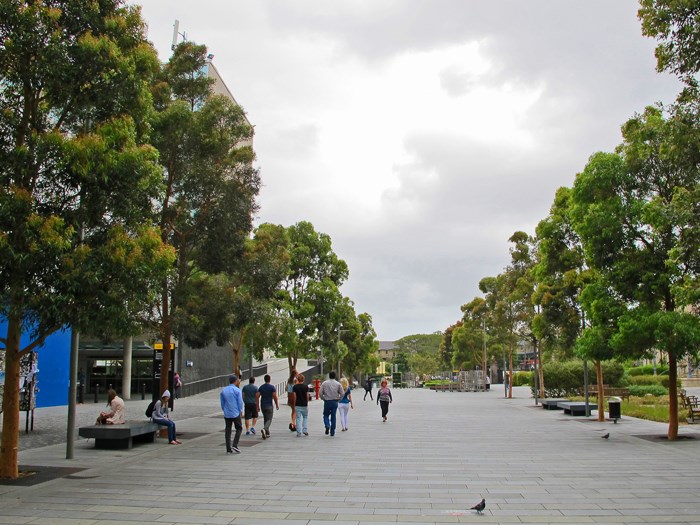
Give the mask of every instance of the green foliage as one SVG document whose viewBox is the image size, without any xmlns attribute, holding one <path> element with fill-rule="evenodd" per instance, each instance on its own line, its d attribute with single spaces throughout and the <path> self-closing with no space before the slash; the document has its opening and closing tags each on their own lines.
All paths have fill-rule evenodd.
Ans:
<svg viewBox="0 0 700 525">
<path fill-rule="evenodd" d="M 513 387 L 520 386 L 534 386 L 533 372 L 526 372 L 518 371 L 513 374 Z"/>
<path fill-rule="evenodd" d="M 626 374 L 632 376 L 649 375 L 653 375 L 654 367 L 657 374 L 664 374 L 668 372 L 668 365 L 661 365 L 657 364 L 656 367 L 653 365 L 644 365 L 637 367 L 633 367 L 626 370 Z"/>
<path fill-rule="evenodd" d="M 658 385 L 662 386 L 662 382 L 665 378 L 668 382 L 668 376 L 640 375 L 631 375 L 625 378 L 628 386 L 639 386 Z"/>
<path fill-rule="evenodd" d="M 427 375 L 432 375 L 440 371 L 440 362 L 437 354 L 431 351 L 422 351 L 424 352 L 413 353 L 408 356 L 408 365 L 411 371 L 420 376 Z"/>
<path fill-rule="evenodd" d="M 579 395 L 583 395 L 583 384 L 584 374 L 582 361 L 572 360 L 573 361 L 544 363 L 543 368 L 543 372 L 545 380 L 545 393 L 546 397 L 562 397 Z M 624 374 L 624 369 L 622 365 L 615 361 L 602 361 L 603 377 L 605 384 L 615 387 L 620 385 Z M 592 385 L 596 384 L 596 379 L 589 362 L 589 383 Z"/>
<path fill-rule="evenodd" d="M 636 396 L 641 397 L 647 395 L 660 396 L 664 395 L 668 395 L 668 389 L 660 385 L 632 385 L 629 387 L 631 396 Z"/>
<path fill-rule="evenodd" d="M 640 0 L 640 8 L 638 12 L 638 16 L 642 23 L 642 31 L 645 36 L 655 38 L 658 42 L 655 53 L 657 60 L 657 70 L 672 72 L 693 86 L 693 76 L 700 68 L 700 58 L 696 50 L 700 47 L 700 35 L 698 31 L 698 19 L 700 15 L 700 7 L 694 2 L 671 0 Z"/>
<path fill-rule="evenodd" d="M 413 353 L 426 352 L 436 353 L 438 352 L 442 336 L 441 332 L 437 332 L 432 334 L 416 334 L 403 337 L 394 343 L 397 351 L 404 351 Z"/>
</svg>

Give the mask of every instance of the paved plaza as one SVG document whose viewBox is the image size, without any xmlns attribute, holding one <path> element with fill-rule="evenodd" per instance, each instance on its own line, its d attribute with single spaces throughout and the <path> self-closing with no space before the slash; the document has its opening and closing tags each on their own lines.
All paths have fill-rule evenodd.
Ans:
<svg viewBox="0 0 700 525">
<path fill-rule="evenodd" d="M 395 390 L 387 424 L 382 422 L 376 403 L 362 400 L 364 390 L 357 390 L 348 432 L 337 432 L 335 437 L 324 436 L 321 401 L 310 402 L 310 437 L 299 438 L 287 430 L 290 409 L 284 404 L 274 417 L 271 440 L 262 440 L 259 435 L 241 437 L 241 455 L 226 455 L 217 391 L 179 400 L 174 415 L 184 445 L 172 446 L 164 439 L 127 450 L 95 450 L 93 441 L 77 440 L 74 460 L 65 460 L 65 443 L 31 447 L 25 444 L 20 453 L 21 466 L 73 468 L 68 475 L 31 486 L 0 485 L 0 523 L 61 524 L 119 524 L 148 523 L 181 524 L 292 524 L 296 525 L 414 523 L 700 523 L 700 426 L 681 426 L 679 442 L 665 441 L 666 425 L 625 417 L 616 424 L 536 408 L 526 388 L 515 388 L 515 399 L 504 399 L 502 385 L 495 385 L 486 393 L 440 393 L 418 389 Z M 142 418 L 146 401 L 128 402 L 129 418 Z M 79 419 L 98 412 L 100 405 L 80 405 Z M 485 497 L 487 507 L 481 516 L 468 509 Z M 36 433 L 49 418 L 37 410 Z"/>
</svg>

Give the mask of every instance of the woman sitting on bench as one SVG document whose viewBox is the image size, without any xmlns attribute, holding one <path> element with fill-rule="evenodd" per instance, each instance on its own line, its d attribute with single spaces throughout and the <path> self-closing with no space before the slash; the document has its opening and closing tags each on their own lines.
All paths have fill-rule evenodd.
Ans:
<svg viewBox="0 0 700 525">
<path fill-rule="evenodd" d="M 168 404 L 170 396 L 169 390 L 165 390 L 160 400 L 156 401 L 152 416 L 152 421 L 157 424 L 162 426 L 166 426 L 168 430 L 168 438 L 169 444 L 178 445 L 182 443 L 176 439 L 176 430 L 175 423 L 169 418 Z"/>
<path fill-rule="evenodd" d="M 124 402 L 116 393 L 115 389 L 110 389 L 108 392 L 108 400 L 107 404 L 110 410 L 101 412 L 96 421 L 96 424 L 124 424 L 126 420 L 125 415 L 125 406 Z"/>
</svg>

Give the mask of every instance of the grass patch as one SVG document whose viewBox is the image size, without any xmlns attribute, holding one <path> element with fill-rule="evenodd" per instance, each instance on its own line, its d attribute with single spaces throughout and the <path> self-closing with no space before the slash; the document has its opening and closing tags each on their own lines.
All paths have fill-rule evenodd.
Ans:
<svg viewBox="0 0 700 525">
<path fill-rule="evenodd" d="M 669 395 L 658 396 L 647 395 L 642 397 L 630 396 L 629 401 L 623 400 L 621 406 L 622 417 L 628 416 L 659 422 L 669 423 Z M 686 416 L 687 410 L 679 405 L 679 424 L 686 424 Z M 607 398 L 605 401 L 605 410 L 608 410 Z M 583 397 L 577 399 L 583 401 Z M 596 403 L 593 399 L 591 402 Z"/>
</svg>

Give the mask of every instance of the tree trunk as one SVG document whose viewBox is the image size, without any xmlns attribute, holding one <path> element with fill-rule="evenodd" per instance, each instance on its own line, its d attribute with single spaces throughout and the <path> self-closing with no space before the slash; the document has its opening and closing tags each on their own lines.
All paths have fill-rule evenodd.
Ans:
<svg viewBox="0 0 700 525">
<path fill-rule="evenodd" d="M 539 340 L 537 342 L 537 354 L 538 364 L 537 362 L 539 385 L 539 392 L 540 398 L 545 399 L 545 390 L 543 370 L 542 361 L 542 353 L 541 344 Z"/>
<path fill-rule="evenodd" d="M 602 364 L 600 360 L 596 360 L 595 363 L 598 397 L 597 398 L 597 407 L 598 415 L 597 420 L 601 422 L 605 421 L 604 404 L 604 394 L 603 381 Z"/>
<path fill-rule="evenodd" d="M 242 347 L 243 335 L 244 334 L 240 333 L 235 335 L 233 339 L 230 343 L 232 347 L 234 360 L 233 367 L 233 371 L 239 378 L 241 377 L 240 358 L 240 352 Z"/>
<path fill-rule="evenodd" d="M 678 408 L 677 385 L 677 359 L 675 353 L 669 352 L 669 424 L 667 437 L 669 441 L 673 441 L 677 439 L 678 433 Z"/>
<path fill-rule="evenodd" d="M 162 322 L 161 331 L 163 347 L 163 357 L 161 365 L 159 389 L 159 392 L 154 393 L 159 399 L 163 392 L 169 389 L 169 373 L 171 357 L 171 352 L 170 348 L 172 332 L 169 305 L 169 288 L 167 278 L 163 284 L 162 301 Z"/>
<path fill-rule="evenodd" d="M 512 345 L 509 352 L 509 381 L 508 398 L 512 398 L 513 384 L 514 377 L 513 370 L 513 352 Z"/>
<path fill-rule="evenodd" d="M 3 424 L 0 451 L 0 478 L 18 479 L 19 406 L 20 347 L 21 321 L 18 315 L 10 314 L 8 318 L 5 358 L 5 381 L 3 403 Z"/>
</svg>

